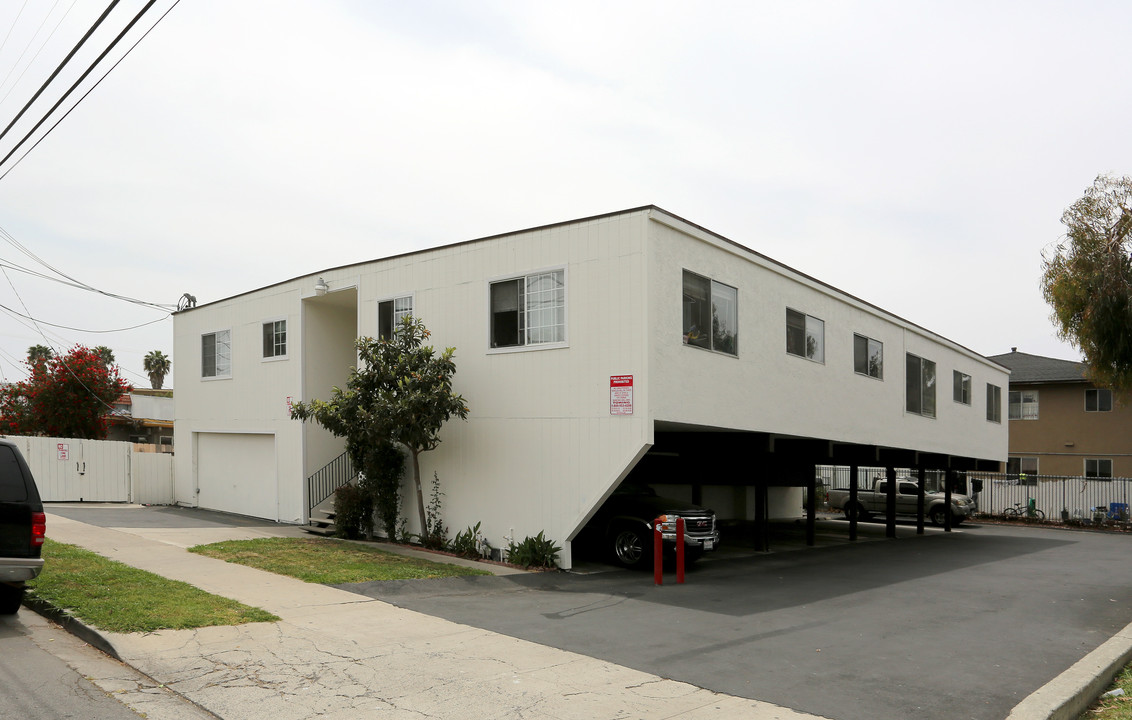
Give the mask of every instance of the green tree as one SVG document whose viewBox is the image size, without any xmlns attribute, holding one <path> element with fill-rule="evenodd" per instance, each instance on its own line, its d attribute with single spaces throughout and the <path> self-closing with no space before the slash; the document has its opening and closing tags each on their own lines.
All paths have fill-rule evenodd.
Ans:
<svg viewBox="0 0 1132 720">
<path fill-rule="evenodd" d="M 44 435 L 58 437 L 93 439 L 105 439 L 108 429 L 107 415 L 115 401 L 130 390 L 130 385 L 119 376 L 117 368 L 107 367 L 100 355 L 83 346 L 76 346 L 65 355 L 28 363 L 30 375 L 27 380 L 0 387 L 0 431 L 13 435 Z"/>
<path fill-rule="evenodd" d="M 164 379 L 171 369 L 171 361 L 161 350 L 154 350 L 145 355 L 143 361 L 143 368 L 149 377 L 151 383 L 152 389 L 158 390 L 162 389 Z"/>
<path fill-rule="evenodd" d="M 92 351 L 101 358 L 104 364 L 108 367 L 115 363 L 115 359 L 114 352 L 109 347 L 100 345 L 93 348 Z"/>
<path fill-rule="evenodd" d="M 1079 348 L 1083 355 L 1089 379 L 1096 385 L 1124 393 L 1132 390 L 1132 294 L 1132 178 L 1100 175 L 1081 197 L 1064 212 L 1061 221 L 1066 228 L 1065 238 L 1043 258 L 1042 291 L 1053 311 L 1052 316 L 1059 336 Z"/>
<path fill-rule="evenodd" d="M 51 359 L 54 355 L 54 351 L 48 346 L 37 344 L 28 348 L 28 363 L 33 364 Z"/>
<path fill-rule="evenodd" d="M 335 435 L 347 438 L 347 449 L 356 466 L 369 478 L 371 471 L 366 464 L 378 455 L 367 451 L 389 441 L 403 445 L 412 457 L 413 473 L 422 535 L 429 531 L 420 475 L 420 453 L 434 449 L 440 443 L 439 430 L 453 416 L 466 419 L 468 410 L 464 398 L 453 391 L 451 382 L 455 372 L 454 348 L 448 348 L 438 355 L 432 347 L 422 345 L 431 334 L 419 319 L 406 316 L 390 339 L 359 338 L 356 343 L 360 366 L 351 369 L 346 390 L 334 387 L 330 401 L 313 400 L 294 404 L 291 418 L 303 420 L 312 419 Z M 373 478 L 381 471 L 374 469 Z"/>
</svg>

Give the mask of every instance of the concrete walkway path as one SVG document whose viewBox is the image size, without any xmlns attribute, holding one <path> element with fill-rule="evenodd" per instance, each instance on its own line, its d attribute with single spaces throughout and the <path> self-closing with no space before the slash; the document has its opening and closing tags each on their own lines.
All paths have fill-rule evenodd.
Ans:
<svg viewBox="0 0 1132 720">
<path fill-rule="evenodd" d="M 599 718 L 800 720 L 817 717 L 766 703 L 721 694 L 599 660 L 406 610 L 352 593 L 188 553 L 187 546 L 229 539 L 300 535 L 295 527 L 104 528 L 49 514 L 49 536 L 56 541 L 78 545 L 112 559 L 269 611 L 282 618 L 280 622 L 138 634 L 102 633 L 123 661 L 223 719 L 384 718 L 589 720 Z"/>
</svg>

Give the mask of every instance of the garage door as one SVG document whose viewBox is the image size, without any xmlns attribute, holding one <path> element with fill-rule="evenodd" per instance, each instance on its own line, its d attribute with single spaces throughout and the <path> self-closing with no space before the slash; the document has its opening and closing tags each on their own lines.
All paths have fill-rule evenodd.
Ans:
<svg viewBox="0 0 1132 720">
<path fill-rule="evenodd" d="M 200 507 L 278 521 L 278 495 L 275 450 L 275 436 L 271 434 L 227 433 L 197 433 L 196 438 L 198 503 Z"/>
</svg>

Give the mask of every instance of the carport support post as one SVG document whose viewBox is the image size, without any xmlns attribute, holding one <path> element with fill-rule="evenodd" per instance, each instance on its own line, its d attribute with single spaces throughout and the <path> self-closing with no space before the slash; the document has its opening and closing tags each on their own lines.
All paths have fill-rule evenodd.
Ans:
<svg viewBox="0 0 1132 720">
<path fill-rule="evenodd" d="M 765 552 L 769 550 L 768 525 L 768 497 L 767 486 L 762 479 L 757 479 L 755 487 L 754 543 L 757 551 Z"/>
<path fill-rule="evenodd" d="M 951 532 L 952 528 L 952 515 L 951 511 L 952 505 L 952 490 L 953 484 L 957 479 L 955 470 L 947 470 L 945 477 L 945 509 L 946 507 L 944 528 L 945 532 Z"/>
<path fill-rule="evenodd" d="M 917 534 L 923 535 L 925 531 L 925 494 L 926 490 L 925 486 L 926 474 L 925 466 L 921 465 L 917 467 L 918 488 L 917 493 Z"/>
<path fill-rule="evenodd" d="M 817 485 L 816 481 L 817 473 L 817 462 L 811 468 L 807 485 L 806 520 L 806 544 L 809 548 L 815 545 L 816 509 L 816 499 Z"/>
<path fill-rule="evenodd" d="M 885 468 L 887 485 L 886 488 L 886 538 L 896 538 L 896 472 L 894 467 L 889 466 Z"/>
<path fill-rule="evenodd" d="M 849 503 L 848 507 L 856 508 L 858 501 L 858 486 L 859 466 L 856 464 L 850 464 L 849 497 Z M 849 541 L 857 541 L 857 512 L 847 513 L 849 520 Z"/>
</svg>

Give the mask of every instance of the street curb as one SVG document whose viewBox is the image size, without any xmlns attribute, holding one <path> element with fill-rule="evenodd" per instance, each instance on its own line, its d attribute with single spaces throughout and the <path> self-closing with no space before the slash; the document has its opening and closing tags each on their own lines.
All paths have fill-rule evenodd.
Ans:
<svg viewBox="0 0 1132 720">
<path fill-rule="evenodd" d="M 1005 720 L 1031 720 L 1038 718 L 1049 720 L 1075 720 L 1092 705 L 1124 667 L 1132 661 L 1132 624 L 1129 624 L 1093 651 L 1014 707 Z"/>
<path fill-rule="evenodd" d="M 118 661 L 123 662 L 121 658 L 111 643 L 96 630 L 90 627 L 64 610 L 60 609 L 43 599 L 33 595 L 25 595 L 23 602 L 24 606 L 42 616 L 56 623 L 66 630 L 80 639 Z"/>
</svg>

